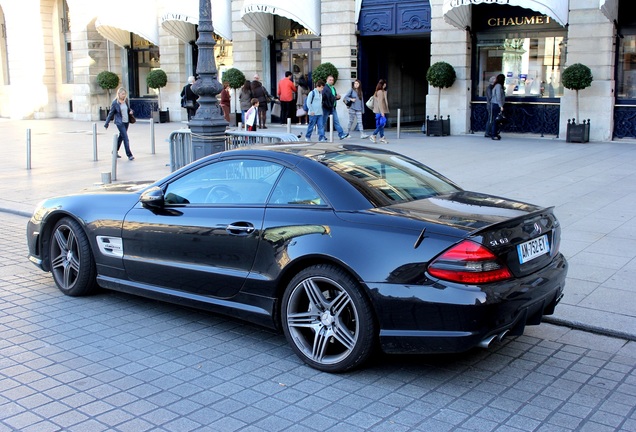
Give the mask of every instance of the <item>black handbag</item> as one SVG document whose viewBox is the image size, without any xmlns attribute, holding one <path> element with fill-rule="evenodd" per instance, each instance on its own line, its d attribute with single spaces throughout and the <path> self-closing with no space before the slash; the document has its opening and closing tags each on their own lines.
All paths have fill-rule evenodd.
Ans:
<svg viewBox="0 0 636 432">
<path fill-rule="evenodd" d="M 129 114 L 129 124 L 134 124 L 136 121 L 136 119 L 133 114 Z"/>
<path fill-rule="evenodd" d="M 504 114 L 500 112 L 495 119 L 495 121 L 498 125 L 502 126 L 508 123 L 508 119 L 504 116 Z"/>
</svg>

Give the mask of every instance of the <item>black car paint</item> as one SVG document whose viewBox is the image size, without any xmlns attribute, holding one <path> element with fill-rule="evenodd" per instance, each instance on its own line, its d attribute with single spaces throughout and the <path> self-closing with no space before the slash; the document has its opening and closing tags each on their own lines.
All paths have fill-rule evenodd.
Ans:
<svg viewBox="0 0 636 432">
<path fill-rule="evenodd" d="M 462 191 L 456 194 L 374 209 L 349 183 L 326 167 L 289 152 L 276 152 L 281 162 L 302 171 L 330 204 L 324 207 L 245 206 L 238 220 L 220 206 L 215 207 L 215 213 L 224 213 L 211 222 L 207 214 L 209 207 L 191 208 L 175 206 L 161 211 L 143 206 L 139 200 L 144 189 L 165 184 L 202 164 L 223 158 L 270 156 L 259 149 L 214 155 L 176 172 L 167 178 L 144 188 L 123 186 L 124 192 L 108 191 L 47 200 L 41 222 L 46 228 L 34 217 L 29 230 L 29 250 L 41 252 L 30 259 L 47 271 L 45 248 L 48 230 L 62 215 L 71 215 L 81 223 L 89 235 L 98 268 L 98 282 L 103 287 L 225 313 L 271 327 L 278 327 L 278 302 L 286 282 L 301 268 L 315 262 L 331 262 L 347 269 L 360 281 L 371 299 L 380 327 L 380 341 L 384 350 L 392 352 L 440 352 L 461 351 L 473 346 L 486 336 L 505 329 L 522 329 L 526 323 L 537 323 L 543 313 L 551 311 L 562 293 L 567 265 L 563 257 L 545 257 L 533 264 L 532 271 L 544 267 L 537 273 L 515 271 L 521 280 L 478 286 L 464 286 L 434 279 L 426 274 L 426 266 L 441 251 L 464 238 L 472 237 L 488 246 L 488 241 L 509 240 L 490 248 L 499 251 L 530 236 L 514 227 L 511 217 L 523 218 L 534 212 L 546 231 L 557 233 L 552 210 L 491 196 Z M 100 255 L 95 242 L 96 235 L 124 237 L 126 253 L 124 260 Z M 250 223 L 255 230 L 241 237 L 242 245 L 228 249 L 228 238 L 235 240 L 237 235 L 227 232 L 223 227 L 238 221 Z M 502 308 L 496 304 L 501 298 L 508 301 Z M 506 250 L 509 261 L 514 254 Z M 167 234 L 171 241 L 161 240 Z"/>
</svg>

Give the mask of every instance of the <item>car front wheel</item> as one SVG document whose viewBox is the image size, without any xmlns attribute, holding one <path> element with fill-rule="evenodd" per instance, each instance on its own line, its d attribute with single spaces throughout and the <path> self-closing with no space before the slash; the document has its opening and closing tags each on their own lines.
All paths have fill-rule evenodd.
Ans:
<svg viewBox="0 0 636 432">
<path fill-rule="evenodd" d="M 57 222 L 52 232 L 49 244 L 50 249 L 51 271 L 54 280 L 59 289 L 65 294 L 71 296 L 79 296 L 91 294 L 96 288 L 96 267 L 88 239 L 78 222 L 68 217 Z"/>
<path fill-rule="evenodd" d="M 374 349 L 375 333 L 375 326 L 369 301 L 363 294 L 359 285 L 350 275 L 342 270 L 330 265 L 316 265 L 302 271 L 291 280 L 283 296 L 282 313 L 283 329 L 287 339 L 295 352 L 304 362 L 319 370 L 329 372 L 343 372 L 361 365 L 369 356 Z"/>
</svg>

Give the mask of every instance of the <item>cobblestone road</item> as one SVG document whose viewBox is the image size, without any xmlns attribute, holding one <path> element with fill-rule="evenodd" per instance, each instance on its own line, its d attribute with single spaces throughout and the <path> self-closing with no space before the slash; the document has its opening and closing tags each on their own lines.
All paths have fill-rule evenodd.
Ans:
<svg viewBox="0 0 636 432">
<path fill-rule="evenodd" d="M 0 237 L 0 431 L 235 431 L 576 431 L 636 431 L 636 343 L 543 324 L 488 351 L 478 350 L 455 356 L 377 356 L 365 369 L 341 375 L 324 374 L 304 366 L 291 351 L 282 335 L 228 318 L 118 293 L 106 292 L 87 298 L 64 297 L 49 276 L 26 261 L 25 218 L 0 212 L 3 233 Z"/>
</svg>

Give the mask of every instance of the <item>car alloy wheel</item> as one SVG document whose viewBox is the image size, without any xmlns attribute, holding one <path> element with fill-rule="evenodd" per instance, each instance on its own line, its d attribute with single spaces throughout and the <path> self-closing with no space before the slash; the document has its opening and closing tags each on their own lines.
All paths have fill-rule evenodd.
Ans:
<svg viewBox="0 0 636 432">
<path fill-rule="evenodd" d="M 50 265 L 53 278 L 57 286 L 65 295 L 78 296 L 90 294 L 96 287 L 96 268 L 87 236 L 78 223 L 70 218 L 62 218 L 54 227 L 49 243 Z"/>
<path fill-rule="evenodd" d="M 330 265 L 316 265 L 303 270 L 289 283 L 283 299 L 282 312 L 283 328 L 286 336 L 293 349 L 302 360 L 316 369 L 328 372 L 342 372 L 358 366 L 368 358 L 374 347 L 375 326 L 369 301 L 363 294 L 359 285 L 352 277 L 342 270 Z"/>
</svg>

